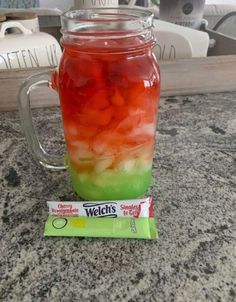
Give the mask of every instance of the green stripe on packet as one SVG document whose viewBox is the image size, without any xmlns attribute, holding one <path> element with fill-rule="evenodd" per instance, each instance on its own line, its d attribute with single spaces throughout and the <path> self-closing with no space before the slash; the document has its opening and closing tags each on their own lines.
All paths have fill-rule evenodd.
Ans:
<svg viewBox="0 0 236 302">
<path fill-rule="evenodd" d="M 44 236 L 59 236 L 82 237 L 94 237 L 125 238 L 150 239 L 157 239 L 158 237 L 155 218 L 152 217 L 148 218 L 144 217 L 136 218 L 125 217 L 117 218 L 102 218 L 80 217 L 65 217 L 49 216 L 46 222 L 44 232 Z"/>
</svg>

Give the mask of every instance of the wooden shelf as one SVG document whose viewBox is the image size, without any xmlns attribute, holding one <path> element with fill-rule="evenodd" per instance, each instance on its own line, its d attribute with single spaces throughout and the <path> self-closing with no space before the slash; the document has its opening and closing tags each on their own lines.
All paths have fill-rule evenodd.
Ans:
<svg viewBox="0 0 236 302">
<path fill-rule="evenodd" d="M 222 92 L 232 91 L 236 91 L 236 55 L 230 55 L 228 56 L 222 56 L 202 58 L 188 59 L 172 61 L 166 61 L 160 62 L 161 76 L 161 86 L 162 96 L 189 95 L 196 94 Z M 5 71 L 0 71 L 0 111 L 8 111 L 17 109 L 17 95 L 20 86 L 26 78 L 36 73 L 42 72 L 50 70 L 50 68 L 39 68 L 35 69 Z M 50 107 L 59 105 L 58 97 L 55 93 L 51 93 L 49 89 L 34 92 L 32 104 L 32 108 Z"/>
</svg>

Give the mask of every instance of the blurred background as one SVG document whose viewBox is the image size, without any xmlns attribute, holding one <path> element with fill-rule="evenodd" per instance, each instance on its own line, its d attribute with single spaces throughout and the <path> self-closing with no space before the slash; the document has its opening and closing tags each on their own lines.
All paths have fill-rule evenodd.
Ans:
<svg viewBox="0 0 236 302">
<path fill-rule="evenodd" d="M 68 1 L 60 0 L 0 0 L 0 7 L 9 8 L 13 7 L 16 8 L 20 8 L 39 7 L 50 8 L 58 8 L 62 10 L 64 10 L 68 9 L 72 6 L 74 1 L 72 0 L 66 0 Z M 206 4 L 236 4 L 236 0 L 206 0 Z M 135 3 L 138 5 L 145 6 L 151 5 L 152 2 L 157 3 L 159 3 L 159 0 L 139 0 Z M 124 0 L 120 0 L 120 4 L 124 4 L 128 2 L 129 1 Z"/>
</svg>

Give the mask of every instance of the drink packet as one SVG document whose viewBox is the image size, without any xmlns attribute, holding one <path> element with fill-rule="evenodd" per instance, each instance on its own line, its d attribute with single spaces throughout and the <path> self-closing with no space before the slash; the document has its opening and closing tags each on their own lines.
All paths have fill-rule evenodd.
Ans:
<svg viewBox="0 0 236 302">
<path fill-rule="evenodd" d="M 62 202 L 48 201 L 49 215 L 45 225 L 44 236 L 60 236 L 83 237 L 99 237 L 122 238 L 155 239 L 158 237 L 155 218 L 154 219 L 153 202 L 150 196 L 149 198 L 137 200 L 118 201 L 84 202 Z"/>
<path fill-rule="evenodd" d="M 93 218 L 100 217 L 114 218 L 121 217 L 154 217 L 153 201 L 151 197 L 137 200 L 111 201 L 100 201 L 102 202 L 92 201 L 79 202 L 69 201 L 65 202 L 49 201 L 47 202 L 49 213 L 49 215 L 56 216 L 70 216 L 95 217 Z"/>
</svg>

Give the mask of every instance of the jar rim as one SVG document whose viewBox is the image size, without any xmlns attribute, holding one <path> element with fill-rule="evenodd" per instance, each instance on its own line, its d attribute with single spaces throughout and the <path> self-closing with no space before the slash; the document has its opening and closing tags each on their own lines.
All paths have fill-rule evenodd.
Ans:
<svg viewBox="0 0 236 302">
<path fill-rule="evenodd" d="M 63 34 L 77 35 L 92 34 L 96 32 L 103 34 L 109 33 L 107 34 L 117 33 L 118 31 L 141 32 L 152 29 L 153 23 L 153 13 L 148 10 L 118 7 L 116 8 L 101 8 L 78 10 L 74 10 L 65 12 L 61 17 L 62 29 Z"/>
</svg>

